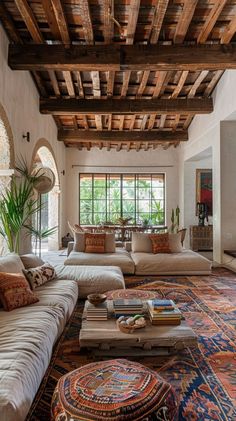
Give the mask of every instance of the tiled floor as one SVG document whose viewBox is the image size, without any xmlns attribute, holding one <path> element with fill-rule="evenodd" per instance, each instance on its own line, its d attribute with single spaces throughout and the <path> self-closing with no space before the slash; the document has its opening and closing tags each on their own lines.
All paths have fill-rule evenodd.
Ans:
<svg viewBox="0 0 236 421">
<path fill-rule="evenodd" d="M 48 262 L 53 265 L 59 264 L 63 264 L 67 257 L 67 249 L 61 249 L 63 250 L 42 252 L 42 259 L 47 262 Z"/>
</svg>

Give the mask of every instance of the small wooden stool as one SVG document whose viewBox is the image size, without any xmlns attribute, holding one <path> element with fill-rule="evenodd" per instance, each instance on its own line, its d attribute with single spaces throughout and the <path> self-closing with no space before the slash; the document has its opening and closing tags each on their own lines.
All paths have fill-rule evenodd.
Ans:
<svg viewBox="0 0 236 421">
<path fill-rule="evenodd" d="M 156 372 L 143 366 L 143 365 L 122 359 L 113 360 L 88 364 L 65 375 L 59 380 L 52 399 L 52 420 L 57 421 L 64 419 L 74 421 L 127 421 L 146 420 L 161 419 L 171 421 L 176 421 L 178 418 L 178 405 L 176 397 L 171 385 L 159 376 Z"/>
</svg>

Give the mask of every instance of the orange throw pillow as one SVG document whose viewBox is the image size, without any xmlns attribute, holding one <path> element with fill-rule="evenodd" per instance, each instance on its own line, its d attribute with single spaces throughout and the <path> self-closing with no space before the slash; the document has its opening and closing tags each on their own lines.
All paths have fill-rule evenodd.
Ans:
<svg viewBox="0 0 236 421">
<path fill-rule="evenodd" d="M 169 242 L 169 234 L 167 233 L 163 233 L 165 234 L 150 234 L 149 237 L 151 241 L 152 245 L 152 253 L 156 254 L 159 253 L 171 253 Z"/>
<path fill-rule="evenodd" d="M 0 299 L 3 305 L 4 310 L 8 311 L 35 303 L 39 301 L 38 297 L 32 292 L 26 279 L 22 274 L 16 274 L 12 273 L 0 272 Z"/>
<path fill-rule="evenodd" d="M 85 253 L 105 253 L 105 241 L 106 235 L 105 233 L 101 234 L 97 234 L 85 233 L 84 236 L 85 234 L 84 240 L 85 238 Z"/>
</svg>

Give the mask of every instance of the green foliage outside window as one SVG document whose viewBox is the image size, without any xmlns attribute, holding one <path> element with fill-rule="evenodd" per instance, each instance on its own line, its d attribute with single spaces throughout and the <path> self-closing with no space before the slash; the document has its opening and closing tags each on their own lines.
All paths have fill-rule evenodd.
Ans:
<svg viewBox="0 0 236 421">
<path fill-rule="evenodd" d="M 131 223 L 135 224 L 139 223 L 149 225 L 165 225 L 165 179 L 164 174 L 143 175 L 111 174 L 80 174 L 80 224 L 85 225 L 111 223 L 117 223 L 118 217 L 128 218 L 132 218 Z"/>
</svg>

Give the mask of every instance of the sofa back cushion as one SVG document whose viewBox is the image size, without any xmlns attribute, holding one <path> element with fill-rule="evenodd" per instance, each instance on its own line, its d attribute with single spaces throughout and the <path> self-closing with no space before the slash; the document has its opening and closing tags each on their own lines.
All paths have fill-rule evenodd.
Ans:
<svg viewBox="0 0 236 421">
<path fill-rule="evenodd" d="M 39 257 L 32 253 L 33 254 L 29 254 L 21 255 L 20 258 L 23 264 L 25 269 L 34 268 L 40 266 L 44 264 L 44 261 Z"/>
<path fill-rule="evenodd" d="M 169 233 L 164 233 L 162 234 L 149 234 L 149 237 L 151 241 L 152 245 L 152 253 L 156 254 L 159 253 L 171 253 L 169 241 Z"/>
<path fill-rule="evenodd" d="M 177 232 L 179 233 L 169 233 L 169 244 L 171 252 L 172 253 L 178 253 L 183 251 L 182 241 L 182 232 Z"/>
<path fill-rule="evenodd" d="M 141 252 L 152 253 L 152 244 L 149 235 L 151 235 L 146 233 L 132 232 L 132 242 L 131 249 L 132 247 L 132 252 Z"/>
<path fill-rule="evenodd" d="M 74 233 L 74 237 L 75 243 L 74 241 L 74 246 L 73 250 L 77 252 L 85 252 L 85 234 L 87 235 L 88 233 Z M 105 253 L 114 253 L 116 248 L 115 241 L 115 233 L 102 233 L 103 235 L 105 234 Z M 99 234 L 95 234 L 93 235 L 97 235 Z"/>
<path fill-rule="evenodd" d="M 28 283 L 23 274 L 17 273 L 12 273 L 0 272 L 0 299 L 3 305 L 5 311 L 9 311 L 13 310 L 17 308 L 29 305 L 35 303 L 39 301 L 38 297 L 31 291 Z"/>
<path fill-rule="evenodd" d="M 0 272 L 15 273 L 21 273 L 24 268 L 24 266 L 18 254 L 14 253 L 9 253 L 8 255 L 1 257 L 0 258 Z"/>
<path fill-rule="evenodd" d="M 105 242 L 106 234 L 104 233 L 95 234 L 89 233 L 85 233 L 85 253 L 105 253 Z"/>
<path fill-rule="evenodd" d="M 137 252 L 152 253 L 152 242 L 150 238 L 150 234 L 146 233 L 144 233 L 132 232 L 132 242 L 131 246 L 132 252 Z M 184 251 L 182 245 L 181 241 L 182 237 L 182 232 L 180 232 L 176 234 L 169 234 L 169 249 L 170 249 L 169 253 L 176 253 Z M 155 235 L 164 235 L 162 234 L 152 234 Z"/>
</svg>

